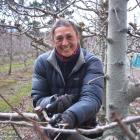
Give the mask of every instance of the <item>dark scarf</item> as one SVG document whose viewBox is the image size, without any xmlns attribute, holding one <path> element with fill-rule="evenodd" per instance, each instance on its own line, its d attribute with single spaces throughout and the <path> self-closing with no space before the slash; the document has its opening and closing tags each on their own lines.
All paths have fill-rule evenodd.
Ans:
<svg viewBox="0 0 140 140">
<path fill-rule="evenodd" d="M 56 56 L 56 59 L 59 66 L 61 70 L 63 76 L 66 82 L 68 76 L 71 72 L 75 65 L 78 59 L 80 52 L 80 48 L 79 46 L 73 55 L 69 57 L 65 57 L 61 55 L 56 51 L 55 50 L 56 54 L 55 52 Z"/>
</svg>

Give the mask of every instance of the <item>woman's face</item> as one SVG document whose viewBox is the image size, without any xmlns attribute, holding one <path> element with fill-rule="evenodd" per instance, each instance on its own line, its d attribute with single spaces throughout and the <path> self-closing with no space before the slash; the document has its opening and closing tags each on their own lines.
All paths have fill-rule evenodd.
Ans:
<svg viewBox="0 0 140 140">
<path fill-rule="evenodd" d="M 75 31 L 71 26 L 67 27 L 68 26 L 61 26 L 63 27 L 59 27 L 55 29 L 54 34 L 53 40 L 55 48 L 56 48 L 57 52 L 61 55 L 65 57 L 69 57 L 73 55 L 77 49 L 79 40 L 79 36 L 77 35 Z"/>
</svg>

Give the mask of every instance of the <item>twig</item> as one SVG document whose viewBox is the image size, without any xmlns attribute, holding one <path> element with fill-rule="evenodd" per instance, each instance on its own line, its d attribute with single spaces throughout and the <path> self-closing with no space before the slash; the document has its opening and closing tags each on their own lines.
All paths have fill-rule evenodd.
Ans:
<svg viewBox="0 0 140 140">
<path fill-rule="evenodd" d="M 137 1 L 139 0 L 136 0 L 137 4 L 139 7 L 140 9 L 140 2 Z"/>
<path fill-rule="evenodd" d="M 42 135 L 43 140 L 48 140 L 47 134 L 46 136 L 45 133 L 42 132 L 42 128 L 39 126 L 37 122 L 32 119 L 25 117 L 18 109 L 13 107 L 0 93 L 0 97 L 10 106 L 12 110 L 16 112 L 26 120 L 31 122 L 33 124 L 31 126 L 35 128 L 35 129 L 40 135 L 41 137 Z"/>
<path fill-rule="evenodd" d="M 3 121 L 7 120 L 16 121 L 23 121 L 26 119 L 24 118 L 17 113 L 13 112 L 15 113 L 1 113 L 0 111 L 0 120 Z M 34 113 L 22 113 L 24 117 L 29 118 L 34 120 L 39 121 L 39 120 L 38 116 Z"/>
<path fill-rule="evenodd" d="M 34 129 L 38 132 L 41 137 L 42 140 L 49 140 L 44 130 L 38 125 L 36 124 L 38 123 L 33 123 L 33 125 Z"/>
<path fill-rule="evenodd" d="M 129 35 L 137 38 L 140 38 L 140 36 L 135 35 L 130 32 L 127 32 Z"/>
<path fill-rule="evenodd" d="M 13 124 L 11 124 L 12 127 L 19 138 L 20 140 L 24 140 L 22 138 Z"/>
<path fill-rule="evenodd" d="M 130 127 L 131 131 L 136 134 L 137 134 L 137 128 L 135 124 L 131 124 Z"/>
<path fill-rule="evenodd" d="M 54 140 L 57 140 L 62 133 L 63 132 L 59 132 L 55 137 Z M 67 124 L 66 125 L 62 125 L 62 129 L 66 128 Z M 61 124 L 59 127 L 61 128 Z"/>
<path fill-rule="evenodd" d="M 0 93 L 0 96 L 7 104 L 12 110 L 16 112 L 26 120 L 32 122 L 37 122 L 32 119 L 26 117 L 21 113 L 23 112 L 21 112 L 16 108 L 15 108 L 3 97 Z"/>
<path fill-rule="evenodd" d="M 59 11 L 54 14 L 57 15 L 61 13 L 67 9 L 69 8 L 67 7 L 69 7 L 77 1 L 75 0 L 72 1 L 72 2 Z"/>
<path fill-rule="evenodd" d="M 126 125 L 125 125 L 123 121 L 122 123 L 122 121 L 119 114 L 115 112 L 113 112 L 112 115 L 112 117 L 115 119 L 116 123 L 117 121 L 120 127 L 128 137 L 129 138 L 131 139 L 129 140 L 136 140 L 135 136 L 132 131 L 130 131 Z"/>
<path fill-rule="evenodd" d="M 31 123 L 23 121 L 13 121 L 7 120 L 9 121 L 0 121 L 0 124 L 5 124 L 9 125 L 13 124 L 19 126 L 29 127 L 33 127 L 33 125 Z"/>
</svg>

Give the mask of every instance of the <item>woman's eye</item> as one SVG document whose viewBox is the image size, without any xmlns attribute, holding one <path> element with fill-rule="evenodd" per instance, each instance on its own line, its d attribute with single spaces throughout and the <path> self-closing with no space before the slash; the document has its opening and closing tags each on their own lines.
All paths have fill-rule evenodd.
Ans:
<svg viewBox="0 0 140 140">
<path fill-rule="evenodd" d="M 57 37 L 56 40 L 58 41 L 62 41 L 63 39 L 63 37 Z"/>
<path fill-rule="evenodd" d="M 72 39 L 72 36 L 70 35 L 68 36 L 67 37 L 68 40 Z"/>
</svg>

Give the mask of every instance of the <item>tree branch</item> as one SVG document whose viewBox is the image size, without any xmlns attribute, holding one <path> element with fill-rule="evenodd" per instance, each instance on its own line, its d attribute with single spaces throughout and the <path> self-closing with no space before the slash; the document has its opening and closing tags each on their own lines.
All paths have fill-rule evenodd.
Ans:
<svg viewBox="0 0 140 140">
<path fill-rule="evenodd" d="M 13 107 L 0 93 L 0 96 L 6 103 L 11 109 L 17 113 L 26 120 L 32 122 L 33 123 L 34 122 L 35 124 L 35 120 L 25 117 L 23 113 L 18 110 L 18 109 Z"/>
<path fill-rule="evenodd" d="M 120 125 L 116 122 L 112 122 L 112 123 L 102 126 L 97 126 L 96 128 L 90 129 L 83 129 L 79 128 L 75 129 L 61 129 L 52 127 L 49 125 L 48 127 L 40 126 L 38 126 L 42 129 L 48 130 L 52 130 L 52 131 L 56 132 L 60 133 L 58 132 L 73 134 L 79 133 L 89 135 L 89 134 L 93 134 L 101 131 L 105 131 L 109 129 L 111 129 L 115 127 L 117 127 Z M 128 116 L 127 118 L 123 119 L 122 120 L 123 123 L 127 125 L 128 125 L 135 122 L 136 124 L 136 122 L 140 122 L 140 115 L 138 116 Z M 7 124 L 21 125 L 29 127 L 34 127 L 34 125 L 30 123 L 22 121 L 21 123 L 21 121 L 19 122 L 15 121 L 17 122 L 13 121 L 0 121 L 0 123 Z M 11 115 L 10 113 L 9 115 Z"/>
<path fill-rule="evenodd" d="M 6 28 L 10 28 L 17 29 L 21 34 L 23 32 L 23 33 L 32 40 L 34 41 L 32 42 L 34 42 L 45 47 L 45 48 L 52 49 L 52 47 L 41 38 L 34 37 L 34 36 L 27 32 L 30 30 L 26 30 L 24 33 L 22 30 L 21 31 L 21 26 L 20 25 L 18 26 L 10 25 L 0 24 L 1 27 Z M 35 47 L 35 44 L 32 46 L 41 50 L 46 51 L 44 49 L 40 48 L 39 49 L 36 45 Z"/>
<path fill-rule="evenodd" d="M 0 113 L 0 120 L 3 121 L 7 120 L 16 121 L 23 121 L 24 120 L 25 122 L 25 119 L 17 113 Z M 37 115 L 33 113 L 22 113 L 24 117 L 25 116 L 27 118 L 33 119 L 34 120 L 39 121 L 39 119 Z"/>
<path fill-rule="evenodd" d="M 62 9 L 55 14 L 57 15 L 61 13 L 67 9 L 69 7 L 77 1 L 75 0 L 73 0 L 70 4 L 66 6 Z"/>
<path fill-rule="evenodd" d="M 129 82 L 127 88 L 128 91 L 127 94 L 129 102 L 130 103 L 136 99 L 136 98 L 140 96 L 140 83 Z"/>
<path fill-rule="evenodd" d="M 120 127 L 128 137 L 130 140 L 136 140 L 136 139 L 133 132 L 126 126 L 124 122 L 121 121 L 121 118 L 119 114 L 115 112 L 113 113 L 112 114 L 113 119 L 114 118 L 117 123 L 118 121 L 118 123 Z"/>
<path fill-rule="evenodd" d="M 12 127 L 19 138 L 20 140 L 24 140 L 22 138 L 13 124 L 11 124 Z"/>
<path fill-rule="evenodd" d="M 57 17 L 57 15 L 53 12 L 47 10 L 47 11 L 41 9 L 36 7 L 26 7 L 22 5 L 18 4 L 14 1 L 11 3 L 9 0 L 7 3 L 9 7 L 10 9 L 11 7 L 11 11 L 12 10 L 18 14 L 22 15 L 26 15 L 32 17 L 43 17 L 47 15 L 50 15 L 54 17 Z M 15 8 L 13 7 L 17 6 L 18 7 L 19 6 L 25 9 L 25 10 L 34 10 L 44 13 L 40 15 L 33 15 L 35 14 L 31 15 L 31 11 L 29 13 L 26 11 L 27 12 L 23 11 L 25 12 L 20 12 Z"/>
</svg>

